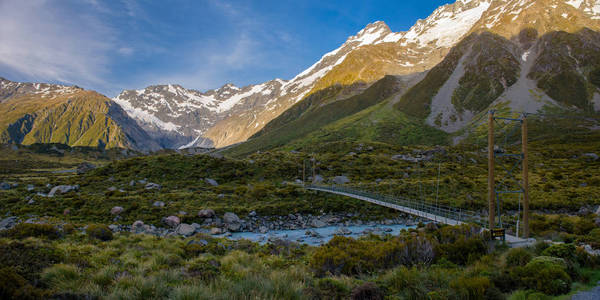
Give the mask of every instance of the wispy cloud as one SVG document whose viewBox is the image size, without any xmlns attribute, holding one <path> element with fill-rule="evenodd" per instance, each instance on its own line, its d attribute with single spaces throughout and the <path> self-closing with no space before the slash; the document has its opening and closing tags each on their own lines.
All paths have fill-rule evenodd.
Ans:
<svg viewBox="0 0 600 300">
<path fill-rule="evenodd" d="M 61 6 L 59 2 L 39 0 L 20 1 L 16 0 L 5 0 L 0 2 L 0 65 L 12 75 L 18 78 L 30 78 L 40 81 L 57 81 L 81 85 L 104 86 L 108 84 L 103 76 L 108 71 L 109 53 L 114 47 L 114 40 L 111 29 L 98 20 L 94 16 L 74 13 L 67 8 Z"/>
</svg>

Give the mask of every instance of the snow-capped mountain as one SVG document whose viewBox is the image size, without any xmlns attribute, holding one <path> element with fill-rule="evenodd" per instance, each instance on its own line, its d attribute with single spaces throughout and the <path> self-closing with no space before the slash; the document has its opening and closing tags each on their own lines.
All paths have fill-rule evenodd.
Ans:
<svg viewBox="0 0 600 300">
<path fill-rule="evenodd" d="M 213 143 L 202 136 L 208 128 L 214 126 L 216 122 L 239 112 L 247 110 L 257 105 L 263 105 L 271 99 L 281 94 L 281 87 L 286 83 L 281 80 L 278 79 L 261 84 L 248 86 L 240 88 L 232 84 L 227 84 L 218 89 L 208 91 L 204 93 L 194 90 L 189 90 L 177 85 L 158 85 L 139 90 L 126 90 L 113 99 L 117 103 L 147 131 L 160 142 L 163 147 L 168 148 L 195 147 L 212 147 Z"/>
<path fill-rule="evenodd" d="M 383 22 L 374 22 L 346 40 L 341 46 L 324 55 L 314 64 L 288 81 L 278 79 L 261 84 L 238 88 L 230 84 L 204 93 L 185 89 L 176 85 L 153 86 L 137 91 L 125 91 L 113 100 L 123 106 L 126 111 L 154 136 L 160 139 L 163 146 L 171 148 L 194 145 L 221 147 L 244 141 L 257 132 L 272 120 L 308 95 L 336 84 L 349 86 L 357 82 L 373 83 L 387 75 L 405 75 L 430 70 L 445 58 L 450 50 L 466 37 L 473 33 L 489 31 L 509 39 L 517 37 L 524 28 L 533 28 L 541 37 L 544 33 L 560 30 L 574 32 L 586 26 L 597 29 L 600 16 L 600 0 L 459 0 L 454 3 L 439 7 L 427 18 L 419 21 L 406 32 L 394 32 Z"/>
<path fill-rule="evenodd" d="M 56 84 L 40 83 L 36 83 L 14 82 L 0 77 L 0 103 L 7 99 L 25 95 L 41 95 L 49 98 L 53 98 L 62 95 L 74 93 L 83 90 L 76 86 L 68 86 Z"/>
</svg>

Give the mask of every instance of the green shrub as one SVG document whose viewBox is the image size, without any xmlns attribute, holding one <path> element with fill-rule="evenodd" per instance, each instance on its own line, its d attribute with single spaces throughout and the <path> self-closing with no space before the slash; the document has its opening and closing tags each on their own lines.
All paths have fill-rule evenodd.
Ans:
<svg viewBox="0 0 600 300">
<path fill-rule="evenodd" d="M 567 273 L 567 263 L 561 258 L 542 256 L 535 258 L 524 267 L 515 273 L 520 275 L 521 281 L 525 287 L 539 291 L 549 295 L 558 295 L 570 292 L 571 278 Z"/>
<path fill-rule="evenodd" d="M 188 274 L 193 277 L 197 277 L 204 281 L 208 281 L 212 280 L 217 277 L 220 273 L 220 265 L 218 261 L 214 260 L 202 260 L 192 263 L 187 269 Z"/>
<path fill-rule="evenodd" d="M 86 232 L 89 237 L 101 240 L 102 241 L 108 241 L 113 239 L 113 233 L 108 226 L 101 224 L 92 224 L 87 227 Z"/>
<path fill-rule="evenodd" d="M 485 242 L 482 238 L 478 237 L 472 237 L 470 238 L 463 238 L 459 239 L 452 243 L 446 244 L 440 244 L 437 249 L 437 252 L 440 253 L 440 256 L 446 258 L 450 261 L 457 264 L 461 265 L 465 265 L 478 259 L 487 253 L 487 246 Z"/>
<path fill-rule="evenodd" d="M 573 244 L 555 244 L 545 249 L 541 254 L 544 256 L 548 256 L 566 259 L 569 260 L 573 260 L 575 256 L 575 252 L 576 248 Z"/>
<path fill-rule="evenodd" d="M 484 299 L 487 291 L 491 287 L 491 283 L 489 279 L 485 277 L 475 277 L 469 278 L 461 277 L 451 283 L 451 287 L 456 291 L 460 299 Z"/>
<path fill-rule="evenodd" d="M 25 223 L 21 223 L 10 229 L 0 233 L 0 237 L 1 236 L 17 239 L 23 239 L 29 237 L 35 237 L 51 239 L 58 239 L 60 236 L 58 229 L 52 225 L 48 224 L 37 224 Z"/>
<path fill-rule="evenodd" d="M 323 278 L 316 281 L 316 287 L 321 299 L 334 299 L 338 300 L 347 299 L 349 292 L 348 287 L 343 283 L 337 280 L 330 278 Z"/>
<path fill-rule="evenodd" d="M 8 243 L 0 243 L 0 266 L 7 267 L 11 267 L 20 275 L 31 282 L 32 282 L 39 278 L 39 274 L 44 268 L 62 261 L 63 257 L 62 253 L 56 249 L 43 245 L 30 245 L 19 242 L 12 242 Z"/>
<path fill-rule="evenodd" d="M 351 293 L 351 300 L 383 300 L 384 296 L 382 292 L 376 284 L 368 282 L 354 288 Z"/>
<path fill-rule="evenodd" d="M 25 300 L 30 299 L 39 299 L 43 298 L 44 292 L 41 290 L 30 285 L 27 280 L 17 273 L 11 268 L 0 268 L 0 299 L 21 299 Z"/>
<path fill-rule="evenodd" d="M 533 255 L 528 251 L 522 248 L 514 248 L 510 250 L 509 250 L 506 256 L 506 265 L 509 267 L 524 266 L 528 263 L 530 262 L 533 257 Z"/>
</svg>

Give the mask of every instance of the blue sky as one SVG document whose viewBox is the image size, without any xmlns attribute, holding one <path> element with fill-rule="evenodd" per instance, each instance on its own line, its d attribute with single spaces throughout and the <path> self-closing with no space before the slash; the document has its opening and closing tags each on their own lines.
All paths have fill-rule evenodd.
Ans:
<svg viewBox="0 0 600 300">
<path fill-rule="evenodd" d="M 241 86 L 263 82 L 276 78 L 289 79 L 310 66 L 324 54 L 336 48 L 371 22 L 382 20 L 394 31 L 407 31 L 419 18 L 425 18 L 439 6 L 453 1 L 425 0 L 375 1 L 353 0 L 339 1 L 285 0 L 272 1 L 164 0 L 0 0 L 0 76 L 15 81 L 47 82 L 75 84 L 88 89 L 93 89 L 112 97 L 124 89 L 138 89 L 154 84 L 178 83 L 187 88 L 202 90 L 217 88 L 228 82 Z"/>
</svg>

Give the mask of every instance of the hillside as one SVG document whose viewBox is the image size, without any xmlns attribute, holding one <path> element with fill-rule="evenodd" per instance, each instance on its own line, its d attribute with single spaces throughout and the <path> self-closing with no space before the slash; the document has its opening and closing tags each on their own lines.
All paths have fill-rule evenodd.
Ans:
<svg viewBox="0 0 600 300">
<path fill-rule="evenodd" d="M 75 87 L 15 83 L 2 79 L 2 89 L 5 96 L 0 105 L 0 143 L 12 143 L 28 145 L 36 143 L 58 143 L 73 146 L 88 146 L 104 148 L 129 148 L 139 150 L 156 150 L 160 148 L 117 104 L 100 94 Z"/>
<path fill-rule="evenodd" d="M 256 151 L 269 149 L 285 145 L 290 142 L 300 138 L 331 123 L 344 118 L 383 101 L 405 89 L 410 79 L 400 77 L 388 76 L 378 81 L 362 92 L 356 95 L 341 99 L 334 99 L 343 87 L 335 86 L 314 94 L 291 108 L 253 137 L 246 142 L 234 147 L 226 152 L 237 155 L 242 154 L 248 154 Z"/>
</svg>

